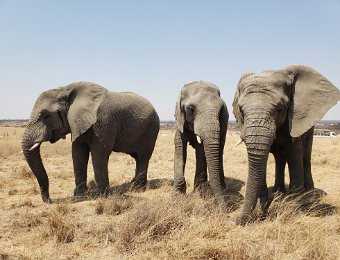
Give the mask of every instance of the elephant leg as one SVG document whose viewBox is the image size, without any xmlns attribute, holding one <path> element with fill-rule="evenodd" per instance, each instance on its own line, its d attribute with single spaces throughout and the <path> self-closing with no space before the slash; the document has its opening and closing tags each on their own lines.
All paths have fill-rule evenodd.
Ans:
<svg viewBox="0 0 340 260">
<path fill-rule="evenodd" d="M 87 170 L 90 150 L 88 145 L 84 143 L 82 143 L 77 140 L 72 143 L 72 152 L 73 164 L 75 179 L 75 183 L 74 196 L 80 196 L 84 194 L 84 193 L 87 189 Z"/>
<path fill-rule="evenodd" d="M 311 155 L 313 140 L 313 132 L 314 128 L 312 128 L 312 129 L 308 131 L 306 138 L 304 142 L 304 147 L 303 145 L 304 151 L 303 163 L 304 165 L 304 186 L 305 190 L 309 190 L 314 188 L 314 182 L 312 177 L 311 168 Z"/>
<path fill-rule="evenodd" d="M 220 150 L 220 160 L 219 158 L 220 162 L 220 182 L 223 190 L 227 189 L 226 188 L 225 178 L 224 174 L 223 159 L 223 146 Z"/>
<path fill-rule="evenodd" d="M 277 152 L 273 153 L 275 161 L 275 182 L 274 186 L 272 190 L 273 194 L 275 192 L 279 192 L 284 193 L 286 192 L 284 182 L 285 167 L 286 163 L 286 159 L 283 153 L 275 153 Z"/>
<path fill-rule="evenodd" d="M 195 191 L 197 187 L 198 189 L 202 184 L 207 182 L 207 164 L 204 151 L 203 145 L 196 144 L 198 145 L 195 147 L 196 161 L 196 167 L 194 183 L 194 189 Z"/>
<path fill-rule="evenodd" d="M 219 157 L 220 165 L 220 182 L 223 190 L 227 189 L 226 188 L 225 178 L 224 173 L 223 159 L 224 149 L 226 137 L 228 126 L 228 120 L 229 116 L 224 114 L 224 115 L 220 117 L 220 130 L 221 128 L 220 137 L 220 154 L 219 152 L 220 158 Z"/>
<path fill-rule="evenodd" d="M 102 146 L 98 140 L 97 140 L 91 143 L 91 152 L 93 168 L 94 172 L 94 176 L 97 187 L 94 193 L 94 195 L 104 195 L 107 193 L 109 186 L 108 167 L 108 163 L 110 152 L 107 152 L 103 146 Z"/>
<path fill-rule="evenodd" d="M 131 182 L 131 187 L 130 189 L 134 191 L 144 191 L 146 187 L 147 181 L 147 174 L 149 162 L 149 159 L 147 158 L 140 158 L 137 153 L 137 156 L 134 157 L 136 162 L 135 176 Z"/>
<path fill-rule="evenodd" d="M 184 134 L 182 133 L 178 130 L 176 130 L 174 142 L 175 143 L 174 162 L 174 187 L 175 191 L 183 193 L 187 192 L 186 191 L 186 183 L 184 175 L 187 155 L 187 142 L 184 137 Z"/>
<path fill-rule="evenodd" d="M 289 170 L 290 179 L 290 183 L 289 187 L 291 191 L 296 192 L 300 192 L 304 190 L 304 178 L 303 155 L 302 142 L 301 138 L 296 138 L 292 143 L 287 146 L 289 146 L 287 152 L 287 159 Z"/>
</svg>

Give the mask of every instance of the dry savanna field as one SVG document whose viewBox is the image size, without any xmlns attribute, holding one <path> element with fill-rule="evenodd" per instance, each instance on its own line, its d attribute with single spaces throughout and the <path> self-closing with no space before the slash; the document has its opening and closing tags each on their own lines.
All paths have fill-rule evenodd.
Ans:
<svg viewBox="0 0 340 260">
<path fill-rule="evenodd" d="M 340 191 L 339 187 L 340 179 L 340 139 L 315 138 L 312 157 L 313 174 L 316 187 L 321 190 L 317 194 L 328 193 L 323 196 L 305 196 L 294 199 L 290 197 L 276 197 L 270 207 L 268 217 L 262 221 L 257 216 L 260 210 L 255 210 L 255 221 L 245 227 L 235 226 L 235 220 L 241 209 L 247 175 L 247 158 L 245 145 L 234 146 L 238 136 L 229 132 L 225 148 L 224 164 L 227 187 L 226 199 L 229 206 L 229 211 L 221 211 L 208 196 L 204 198 L 193 192 L 194 160 L 194 150 L 189 146 L 186 174 L 188 185 L 188 195 L 179 197 L 172 194 L 174 135 L 173 130 L 161 130 L 150 162 L 148 178 L 148 186 L 145 192 L 137 193 L 128 191 L 128 182 L 133 178 L 135 165 L 133 159 L 124 154 L 113 153 L 110 158 L 109 171 L 111 195 L 105 198 L 73 200 L 74 181 L 71 154 L 70 137 L 55 144 L 44 143 L 41 148 L 43 160 L 50 180 L 50 193 L 53 203 L 48 205 L 42 202 L 37 182 L 28 167 L 20 150 L 21 137 L 24 129 L 19 127 L 0 127 L 0 259 L 253 259 L 339 259 L 340 245 Z M 268 166 L 268 187 L 274 184 L 274 158 L 270 156 Z M 90 161 L 88 173 L 89 187 L 93 186 L 93 169 Z M 285 183 L 289 182 L 288 175 Z"/>
</svg>

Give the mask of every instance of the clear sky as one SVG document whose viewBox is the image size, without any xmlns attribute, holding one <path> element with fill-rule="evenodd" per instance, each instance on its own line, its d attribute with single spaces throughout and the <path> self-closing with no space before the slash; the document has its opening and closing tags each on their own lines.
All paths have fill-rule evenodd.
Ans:
<svg viewBox="0 0 340 260">
<path fill-rule="evenodd" d="M 82 80 L 95 82 L 113 91 L 132 91 L 144 96 L 153 103 L 162 120 L 173 120 L 176 98 L 184 83 L 194 80 L 203 80 L 213 82 L 220 88 L 222 96 L 226 101 L 232 120 L 232 102 L 237 83 L 242 73 L 248 71 L 260 72 L 264 70 L 281 68 L 293 64 L 303 64 L 312 67 L 328 78 L 334 85 L 340 88 L 340 0 L 286 0 L 250 1 L 150 0 L 93 1 L 79 0 L 60 0 L 56 1 L 40 0 L 0 0 L 0 119 L 28 119 L 36 98 L 42 91 Z M 340 102 L 325 115 L 324 119 L 340 119 Z"/>
</svg>

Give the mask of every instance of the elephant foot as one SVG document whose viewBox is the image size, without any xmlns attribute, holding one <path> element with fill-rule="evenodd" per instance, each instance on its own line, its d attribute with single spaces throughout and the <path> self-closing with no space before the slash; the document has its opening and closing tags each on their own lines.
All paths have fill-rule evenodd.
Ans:
<svg viewBox="0 0 340 260">
<path fill-rule="evenodd" d="M 285 194 L 286 192 L 286 190 L 284 186 L 277 186 L 275 185 L 272 189 L 272 193 L 280 193 Z"/>
<path fill-rule="evenodd" d="M 174 188 L 170 193 L 170 197 L 174 199 L 180 198 L 180 199 L 187 195 L 186 192 L 183 192 Z"/>
<path fill-rule="evenodd" d="M 236 225 L 240 226 L 244 226 L 248 223 L 250 222 L 251 218 L 249 214 L 241 214 L 241 215 L 237 217 L 236 221 Z"/>
<path fill-rule="evenodd" d="M 294 185 L 296 186 L 290 185 L 288 194 L 301 194 L 305 192 L 304 186 L 300 186 Z"/>
<path fill-rule="evenodd" d="M 174 190 L 179 193 L 186 193 L 186 187 L 187 189 L 186 181 L 184 180 L 179 181 L 175 179 L 174 184 Z"/>
<path fill-rule="evenodd" d="M 104 187 L 106 188 L 102 187 L 95 187 L 90 190 L 88 194 L 89 196 L 90 197 L 94 199 L 100 197 L 104 197 L 108 195 L 109 191 L 109 186 Z"/>
<path fill-rule="evenodd" d="M 262 211 L 260 215 L 260 220 L 262 221 L 266 219 L 268 215 L 268 211 L 270 206 L 273 199 L 273 197 L 267 198 L 269 197 L 261 198 L 260 196 L 260 201 L 261 211 Z"/>
<path fill-rule="evenodd" d="M 74 190 L 74 197 L 80 197 L 84 196 L 87 190 L 87 188 L 86 184 L 81 184 L 77 186 Z"/>
<path fill-rule="evenodd" d="M 202 182 L 200 183 L 195 185 L 193 193 L 197 193 L 199 194 L 201 198 L 209 198 L 213 197 L 213 193 L 210 187 L 208 182 Z"/>
<path fill-rule="evenodd" d="M 304 184 L 305 190 L 306 191 L 314 190 L 315 188 L 313 183 L 309 184 L 311 183 L 306 183 Z"/>
<path fill-rule="evenodd" d="M 135 179 L 131 181 L 129 190 L 133 192 L 144 192 L 146 189 L 147 183 L 146 181 L 142 181 L 136 180 Z"/>
</svg>

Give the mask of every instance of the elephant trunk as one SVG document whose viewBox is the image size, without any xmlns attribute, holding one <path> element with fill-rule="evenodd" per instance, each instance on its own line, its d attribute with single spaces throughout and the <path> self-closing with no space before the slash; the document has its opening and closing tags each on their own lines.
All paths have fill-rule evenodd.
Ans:
<svg viewBox="0 0 340 260">
<path fill-rule="evenodd" d="M 47 174 L 41 159 L 40 150 L 40 145 L 41 141 L 36 141 L 40 139 L 39 136 L 40 131 L 30 123 L 26 128 L 22 140 L 22 147 L 23 153 L 28 164 L 37 179 L 41 192 L 42 200 L 47 203 L 51 202 L 49 195 L 49 182 Z"/>
<path fill-rule="evenodd" d="M 197 117 L 197 121 L 201 120 L 200 128 L 195 128 L 195 132 L 197 132 L 203 142 L 204 150 L 206 157 L 209 176 L 209 182 L 218 204 L 223 207 L 224 205 L 223 189 L 225 188 L 223 166 L 223 147 L 221 148 L 221 134 L 219 118 L 219 113 L 215 111 L 211 111 L 206 115 L 202 114 L 201 117 Z"/>
<path fill-rule="evenodd" d="M 252 116 L 252 119 L 245 121 L 244 131 L 243 133 L 247 149 L 248 157 L 248 174 L 244 205 L 240 218 L 238 220 L 238 224 L 244 225 L 249 219 L 251 212 L 255 207 L 259 197 L 264 207 L 268 201 L 268 192 L 266 182 L 266 174 L 267 162 L 270 148 L 275 138 L 276 127 L 274 122 L 270 122 L 267 118 L 262 118 L 258 116 Z"/>
</svg>

